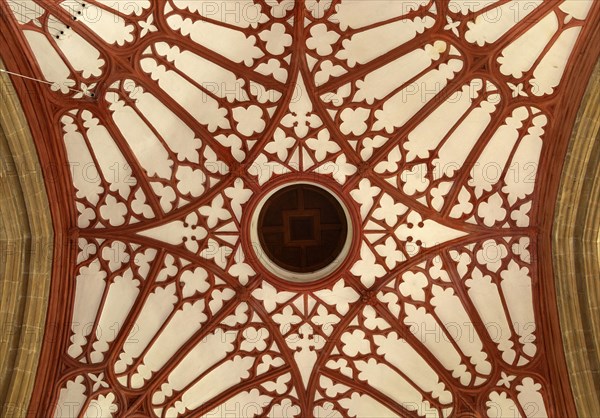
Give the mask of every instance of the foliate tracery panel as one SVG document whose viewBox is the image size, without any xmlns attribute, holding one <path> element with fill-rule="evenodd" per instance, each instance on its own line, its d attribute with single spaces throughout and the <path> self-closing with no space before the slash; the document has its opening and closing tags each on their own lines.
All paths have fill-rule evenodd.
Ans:
<svg viewBox="0 0 600 418">
<path fill-rule="evenodd" d="M 559 360 L 545 357 L 551 340 L 542 307 L 548 278 L 539 276 L 539 208 L 549 167 L 540 165 L 556 127 L 557 104 L 567 92 L 560 87 L 586 32 L 600 13 L 593 1 L 417 1 L 349 0 L 129 1 L 5 1 L 1 4 L 11 15 L 27 57 L 35 62 L 35 77 L 49 82 L 42 98 L 52 105 L 50 119 L 57 122 L 48 140 L 59 143 L 71 175 L 63 188 L 72 206 L 73 276 L 62 278 L 71 300 L 58 315 L 66 325 L 53 373 L 42 385 L 50 396 L 45 405 L 56 416 L 182 416 L 354 417 L 547 416 L 561 412 L 550 388 Z M 249 234 L 253 205 L 277 186 L 294 180 L 321 183 L 337 193 L 348 207 L 355 236 L 348 258 L 327 278 L 300 286 L 266 272 Z"/>
</svg>

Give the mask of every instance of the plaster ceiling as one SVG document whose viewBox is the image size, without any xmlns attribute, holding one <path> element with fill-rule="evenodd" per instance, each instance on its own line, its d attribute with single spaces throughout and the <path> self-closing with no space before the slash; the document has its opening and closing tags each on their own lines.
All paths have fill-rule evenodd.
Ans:
<svg viewBox="0 0 600 418">
<path fill-rule="evenodd" d="M 71 217 L 68 232 L 76 243 L 64 278 L 65 301 L 55 314 L 62 320 L 52 373 L 40 377 L 55 417 L 129 416 L 346 417 L 551 416 L 561 408 L 551 389 L 559 361 L 547 348 L 556 342 L 545 305 L 552 277 L 540 277 L 538 242 L 546 178 L 553 167 L 548 157 L 558 103 L 568 92 L 560 88 L 589 17 L 600 9 L 590 1 L 433 1 L 342 0 L 338 1 L 72 1 L 3 1 L 2 8 L 13 10 L 13 25 L 35 76 L 49 82 L 42 95 L 52 127 L 46 140 L 56 142 L 56 164 L 69 166 L 61 209 Z M 336 193 L 348 208 L 355 236 L 348 258 L 328 277 L 311 283 L 289 282 L 265 269 L 250 237 L 252 212 L 263 196 L 286 183 L 300 181 L 322 184 Z"/>
</svg>

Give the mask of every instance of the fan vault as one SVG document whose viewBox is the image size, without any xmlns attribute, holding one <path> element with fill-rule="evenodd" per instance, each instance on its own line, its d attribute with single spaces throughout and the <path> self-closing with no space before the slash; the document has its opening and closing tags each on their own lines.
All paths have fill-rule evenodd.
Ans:
<svg viewBox="0 0 600 418">
<path fill-rule="evenodd" d="M 556 385 L 565 373 L 549 259 L 547 197 L 555 196 L 558 179 L 552 156 L 564 149 L 569 129 L 563 125 L 582 93 L 567 81 L 597 59 L 597 46 L 585 60 L 581 56 L 597 37 L 600 5 L 590 1 L 429 0 L 407 1 L 351 0 L 307 1 L 30 1 L 2 1 L 5 44 L 15 48 L 3 56 L 10 70 L 50 82 L 23 104 L 30 119 L 48 128 L 34 139 L 50 144 L 47 159 L 55 166 L 53 208 L 63 221 L 55 224 L 65 240 L 56 253 L 48 322 L 57 328 L 46 339 L 31 410 L 58 417 L 198 417 L 202 416 L 275 417 L 530 417 L 567 416 L 574 411 L 570 392 Z M 264 197 L 288 184 L 319 184 L 340 198 L 347 210 L 352 238 L 346 257 L 323 277 L 309 281 L 290 281 L 266 267 L 252 231 L 254 210 Z"/>
</svg>

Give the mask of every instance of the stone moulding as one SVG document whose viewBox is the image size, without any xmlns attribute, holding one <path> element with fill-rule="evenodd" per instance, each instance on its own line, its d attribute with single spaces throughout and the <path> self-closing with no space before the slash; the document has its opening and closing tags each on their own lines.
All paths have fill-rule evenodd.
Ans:
<svg viewBox="0 0 600 418">
<path fill-rule="evenodd" d="M 0 78 L 0 234 L 0 414 L 5 417 L 25 416 L 33 388 L 44 334 L 48 296 L 51 276 L 53 244 L 53 229 L 41 166 L 28 124 L 11 81 L 3 73 Z"/>
<path fill-rule="evenodd" d="M 561 185 L 557 201 L 553 232 L 553 256 L 557 297 L 564 346 L 571 386 L 573 391 L 579 418 L 600 417 L 600 317 L 598 313 L 600 306 L 600 116 L 600 64 L 597 64 L 582 102 L 570 142 L 561 178 Z"/>
</svg>

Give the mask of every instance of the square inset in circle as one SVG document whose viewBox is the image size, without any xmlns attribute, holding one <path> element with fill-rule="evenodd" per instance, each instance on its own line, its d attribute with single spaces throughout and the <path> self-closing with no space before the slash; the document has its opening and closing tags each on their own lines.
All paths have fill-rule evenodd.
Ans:
<svg viewBox="0 0 600 418">
<path fill-rule="evenodd" d="M 314 273 L 336 269 L 340 264 L 334 262 L 340 253 L 349 249 L 348 218 L 345 210 L 338 198 L 329 191 L 318 186 L 307 184 L 292 184 L 264 197 L 258 213 L 254 213 L 252 223 L 256 222 L 256 234 L 260 244 L 260 248 L 266 255 L 264 264 L 267 268 L 284 269 L 276 273 L 280 278 L 290 272 L 299 273 Z"/>
<path fill-rule="evenodd" d="M 302 217 L 290 217 L 289 221 L 290 235 L 290 241 L 300 241 L 315 240 L 315 220 L 313 216 L 304 216 Z"/>
<path fill-rule="evenodd" d="M 286 211 L 282 212 L 283 218 L 284 246 L 293 247 L 305 247 L 318 246 L 320 243 L 321 228 L 320 221 L 320 214 L 318 210 L 294 210 L 292 211 Z"/>
</svg>

